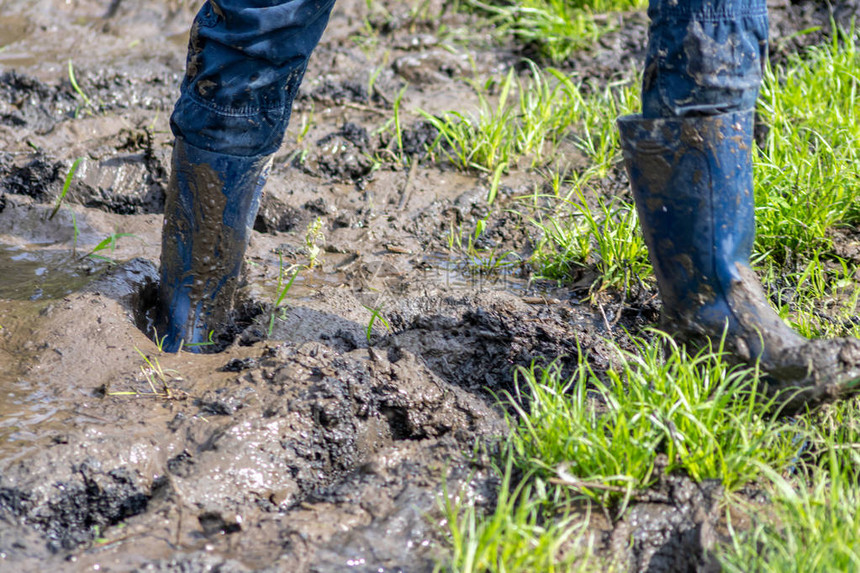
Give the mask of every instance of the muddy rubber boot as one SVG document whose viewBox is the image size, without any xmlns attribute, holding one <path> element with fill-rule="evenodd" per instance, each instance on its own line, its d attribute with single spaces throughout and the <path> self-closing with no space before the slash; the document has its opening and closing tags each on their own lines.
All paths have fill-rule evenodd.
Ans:
<svg viewBox="0 0 860 573">
<path fill-rule="evenodd" d="M 260 199 L 271 161 L 269 157 L 240 157 L 200 150 L 177 137 L 173 150 L 172 171 L 166 198 L 162 245 L 158 309 L 155 326 L 158 336 L 164 337 L 163 350 L 173 352 L 184 349 L 199 353 L 210 341 L 210 332 L 222 329 L 229 319 L 233 299 Z"/>
<path fill-rule="evenodd" d="M 754 206 L 751 156 L 753 111 L 693 117 L 645 119 L 638 115 L 622 117 L 618 120 L 624 157 L 647 246 L 663 302 L 662 328 L 682 341 L 698 346 L 713 344 L 716 348 L 725 332 L 725 349 L 741 363 L 752 365 L 758 360 L 771 396 L 778 393 L 794 406 L 830 399 L 854 389 L 860 379 L 860 341 L 855 339 L 808 340 L 790 329 L 770 306 L 749 263 L 754 237 Z"/>
</svg>

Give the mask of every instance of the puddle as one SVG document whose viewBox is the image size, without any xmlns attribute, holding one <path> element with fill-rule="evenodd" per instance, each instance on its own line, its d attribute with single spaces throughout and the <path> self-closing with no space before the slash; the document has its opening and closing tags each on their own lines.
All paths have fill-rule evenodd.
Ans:
<svg viewBox="0 0 860 573">
<path fill-rule="evenodd" d="M 38 59 L 33 56 L 29 51 L 22 50 L 20 46 L 14 46 L 12 45 L 27 37 L 31 31 L 31 24 L 28 19 L 17 15 L 4 15 L 0 17 L 0 64 L 9 68 L 27 66 L 33 65 L 38 63 Z"/>
<path fill-rule="evenodd" d="M 495 291 L 506 291 L 520 296 L 527 295 L 549 296 L 553 289 L 522 277 L 522 271 L 518 262 L 506 260 L 494 262 L 488 258 L 468 260 L 462 257 L 452 257 L 449 253 L 435 252 L 422 257 L 416 266 L 412 280 L 450 290 L 476 292 Z M 292 284 L 285 298 L 285 302 L 308 301 L 326 287 L 337 287 L 350 284 L 349 272 L 337 269 L 351 268 L 349 264 L 336 262 L 323 268 L 301 269 Z M 277 279 L 277 262 L 273 259 L 266 263 L 265 278 L 255 278 L 246 291 L 250 298 L 262 300 L 276 300 L 280 291 Z M 293 273 L 288 271 L 280 286 L 285 287 Z"/>
<path fill-rule="evenodd" d="M 491 254 L 467 257 L 454 257 L 446 253 L 433 253 L 423 258 L 425 271 L 424 276 L 437 284 L 441 284 L 451 288 L 473 290 L 479 292 L 486 290 L 502 290 L 518 294 L 524 294 L 531 289 L 530 281 L 521 277 L 521 267 L 518 262 L 508 259 L 500 259 Z"/>
<path fill-rule="evenodd" d="M 38 352 L 31 340 L 32 330 L 44 308 L 52 300 L 61 298 L 79 290 L 94 279 L 93 266 L 84 265 L 67 251 L 28 249 L 24 247 L 0 244 L 0 363 L 4 364 L 0 372 L 0 448 L 2 452 L 0 468 L 7 467 L 29 451 L 62 432 L 65 416 L 57 416 L 61 411 L 51 393 L 41 385 L 32 383 L 26 376 L 27 366 Z"/>
<path fill-rule="evenodd" d="M 30 31 L 30 23 L 28 19 L 18 15 L 5 15 L 0 17 L 0 47 L 5 47 L 26 37 Z"/>
<path fill-rule="evenodd" d="M 72 256 L 68 251 L 38 250 L 29 250 L 25 248 L 0 244 L 0 299 L 32 301 L 61 298 L 79 290 L 94 279 L 93 275 L 87 269 L 93 268 L 81 264 L 80 260 Z"/>
<path fill-rule="evenodd" d="M 0 396 L 2 400 L 0 407 L 0 451 L 2 455 L 1 470 L 16 462 L 20 457 L 41 446 L 50 443 L 52 436 L 58 436 L 62 434 L 68 415 L 57 416 L 62 413 L 47 393 L 33 388 L 25 381 L 0 380 Z"/>
<path fill-rule="evenodd" d="M 3 453 L 0 469 L 11 463 L 41 436 L 47 436 L 45 423 L 57 413 L 51 399 L 24 379 L 27 364 L 35 355 L 36 349 L 28 344 L 33 324 L 44 306 L 44 303 L 0 300 L 0 361 L 4 366 L 0 371 L 0 449 Z"/>
</svg>

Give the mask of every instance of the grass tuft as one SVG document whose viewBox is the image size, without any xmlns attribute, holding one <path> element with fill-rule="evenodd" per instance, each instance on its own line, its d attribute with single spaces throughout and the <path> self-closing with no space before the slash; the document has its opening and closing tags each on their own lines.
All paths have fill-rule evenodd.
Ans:
<svg viewBox="0 0 860 573">
<path fill-rule="evenodd" d="M 655 332 L 653 341 L 634 340 L 634 352 L 616 348 L 617 360 L 602 380 L 590 367 L 583 352 L 571 377 L 565 378 L 557 361 L 547 368 L 518 368 L 515 393 L 508 400 L 516 415 L 510 422 L 517 430 L 511 438 L 520 469 L 548 479 L 558 475 L 560 469 L 583 485 L 570 491 L 623 510 L 636 494 L 657 482 L 656 458 L 663 453 L 667 458 L 666 472 L 681 471 L 698 481 L 711 478 L 720 479 L 730 492 L 760 477 L 761 467 L 786 468 L 798 452 L 790 427 L 765 415 L 769 406 L 757 392 L 757 372 L 730 366 L 721 359 L 719 350 L 690 355 L 666 334 Z"/>
<path fill-rule="evenodd" d="M 756 161 L 757 233 L 756 249 L 780 263 L 806 257 L 812 252 L 833 248 L 827 230 L 837 226 L 860 224 L 860 129 L 860 59 L 852 32 L 835 36 L 830 44 L 810 48 L 806 54 L 792 56 L 784 66 L 767 70 L 759 104 L 760 118 L 770 129 Z"/>
<path fill-rule="evenodd" d="M 447 536 L 451 549 L 451 554 L 446 564 L 436 571 L 464 573 L 571 573 L 605 570 L 593 560 L 590 544 L 586 538 L 585 524 L 587 520 L 566 518 L 545 520 L 543 508 L 546 489 L 528 479 L 513 482 L 513 457 L 508 457 L 499 488 L 495 508 L 487 515 L 481 515 L 475 505 L 467 503 L 460 495 L 451 496 L 446 488 L 443 508 Z"/>
<path fill-rule="evenodd" d="M 565 60 L 574 52 L 592 45 L 603 34 L 615 28 L 609 19 L 595 17 L 595 13 L 622 11 L 641 8 L 647 3 L 643 0 L 525 0 L 518 2 L 491 0 L 463 0 L 461 7 L 486 15 L 497 39 L 504 40 L 512 37 L 519 43 L 533 48 L 542 57 L 557 63 Z"/>
<path fill-rule="evenodd" d="M 639 229 L 637 213 L 633 205 L 621 199 L 597 196 L 596 207 L 591 207 L 579 187 L 574 189 L 575 200 L 566 199 L 562 201 L 566 208 L 534 223 L 542 232 L 530 261 L 541 279 L 566 280 L 575 278 L 579 269 L 590 266 L 598 273 L 599 278 L 592 286 L 592 293 L 605 288 L 615 288 L 627 293 L 632 292 L 636 286 L 643 284 L 653 274 L 644 240 Z"/>
<path fill-rule="evenodd" d="M 857 534 L 860 529 L 860 489 L 857 485 L 860 473 L 856 465 L 831 471 L 817 469 L 811 474 L 810 486 L 794 483 L 768 468 L 762 469 L 774 483 L 774 504 L 763 511 L 753 512 L 756 524 L 748 531 L 733 531 L 731 543 L 721 548 L 719 556 L 724 571 L 728 573 L 754 572 L 771 573 L 806 573 L 856 571 L 860 569 L 860 538 Z M 830 465 L 836 466 L 835 456 L 831 456 Z"/>
<path fill-rule="evenodd" d="M 471 114 L 458 111 L 451 111 L 435 116 L 425 111 L 419 111 L 440 133 L 428 150 L 435 155 L 440 153 L 460 169 L 478 171 L 497 177 L 512 166 L 537 167 L 555 158 L 560 143 L 567 137 L 592 162 L 588 174 L 603 177 L 620 159 L 617 129 L 614 123 L 618 115 L 633 112 L 639 105 L 637 87 L 627 83 L 610 86 L 601 91 L 586 90 L 563 72 L 552 68 L 542 70 L 532 62 L 528 62 L 528 72 L 520 79 L 512 68 L 502 80 L 493 79 L 473 85 L 478 101 L 477 111 Z"/>
</svg>

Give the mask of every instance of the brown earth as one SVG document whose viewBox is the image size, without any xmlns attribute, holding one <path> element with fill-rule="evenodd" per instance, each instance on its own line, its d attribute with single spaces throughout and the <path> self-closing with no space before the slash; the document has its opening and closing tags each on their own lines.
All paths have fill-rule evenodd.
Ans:
<svg viewBox="0 0 860 573">
<path fill-rule="evenodd" d="M 412 11 L 407 2 L 381 1 L 391 14 L 369 13 L 363 0 L 340 0 L 294 107 L 292 127 L 275 161 L 248 255 L 234 340 L 222 353 L 162 355 L 146 334 L 160 244 L 161 215 L 171 141 L 167 121 L 184 68 L 186 34 L 197 3 L 183 0 L 0 0 L 0 357 L 0 571 L 431 571 L 445 549 L 440 499 L 445 490 L 481 507 L 492 508 L 499 480 L 491 468 L 495 445 L 508 431 L 495 395 L 511 389 L 513 367 L 558 358 L 572 365 L 580 348 L 599 372 L 612 352 L 606 338 L 625 343 L 623 328 L 634 332 L 657 319 L 653 286 L 632 302 L 610 293 L 599 306 L 581 301 L 594 276 L 563 288 L 528 280 L 528 269 L 518 264 L 485 275 L 448 241 L 452 233 L 468 236 L 479 218 L 490 215 L 482 246 L 520 261 L 530 254 L 535 236 L 513 199 L 543 185 L 537 172 L 516 169 L 503 179 L 499 203 L 487 207 L 487 179 L 422 158 L 424 147 L 435 135 L 416 111 L 443 112 L 476 100 L 466 80 L 498 74 L 529 52 L 472 38 L 469 49 L 451 43 L 451 31 L 475 29 L 474 22 L 433 0 Z M 620 520 L 592 520 L 597 548 L 637 571 L 693 571 L 712 567 L 704 550 L 715 541 L 719 487 L 668 475 L 648 502 L 639 503 Z M 633 78 L 645 47 L 647 22 L 643 14 L 618 15 L 619 28 L 562 68 L 595 84 Z M 829 33 L 829 16 L 822 2 L 772 2 L 772 15 L 776 57 Z M 280 267 L 305 262 L 305 229 L 319 217 L 323 223 L 322 264 L 300 273 L 281 310 L 273 310 Z M 406 83 L 404 144 L 415 168 L 402 168 L 384 124 L 392 115 L 392 101 Z M 72 161 L 84 157 L 57 216 L 49 217 Z M 85 256 L 108 236 L 129 233 L 99 253 L 122 263 L 114 266 Z M 618 169 L 606 180 L 604 192 L 627 193 L 625 175 Z M 857 12 L 855 3 L 843 2 L 836 9 L 839 22 Z M 69 61 L 90 106 L 69 82 Z M 791 33 L 817 24 L 823 30 L 794 38 Z M 370 73 L 379 68 L 372 94 L 368 92 Z"/>
</svg>

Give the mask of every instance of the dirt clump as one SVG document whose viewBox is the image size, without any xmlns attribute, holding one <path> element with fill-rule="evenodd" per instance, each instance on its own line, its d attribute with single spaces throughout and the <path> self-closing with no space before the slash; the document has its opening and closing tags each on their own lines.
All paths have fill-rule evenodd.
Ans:
<svg viewBox="0 0 860 573">
<path fill-rule="evenodd" d="M 608 541 L 613 555 L 624 556 L 621 562 L 628 563 L 629 571 L 640 573 L 661 572 L 717 572 L 721 569 L 714 556 L 710 554 L 718 539 L 717 531 L 721 516 L 720 504 L 723 496 L 722 484 L 717 480 L 710 480 L 697 484 L 687 477 L 661 474 L 660 483 L 641 502 L 634 505 L 621 521 L 614 526 Z"/>
</svg>

